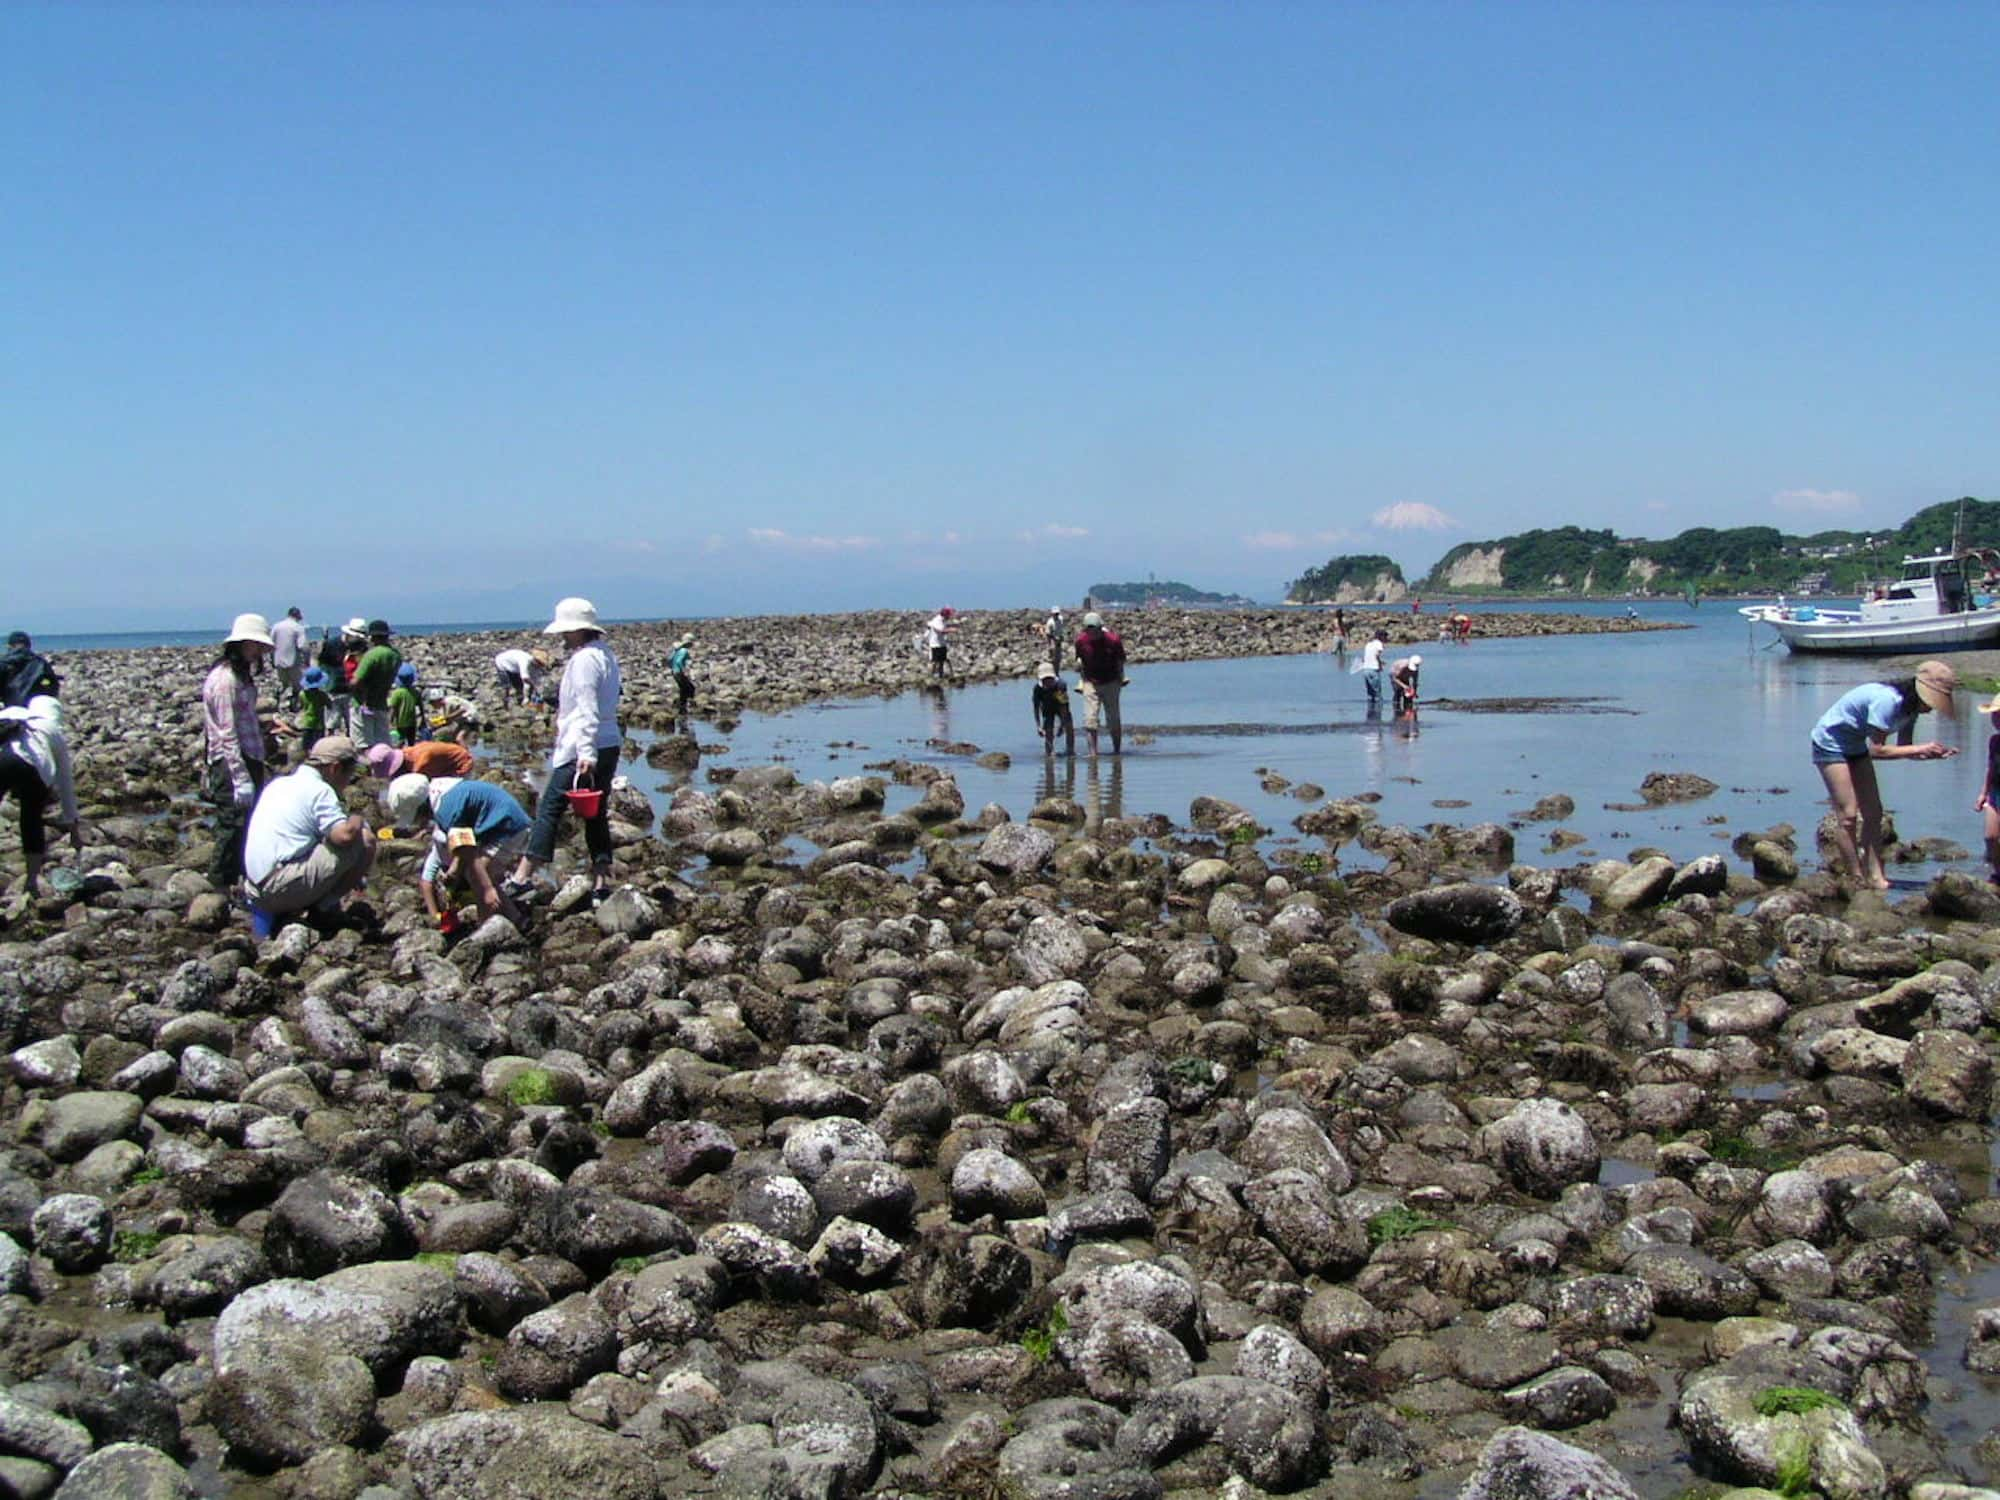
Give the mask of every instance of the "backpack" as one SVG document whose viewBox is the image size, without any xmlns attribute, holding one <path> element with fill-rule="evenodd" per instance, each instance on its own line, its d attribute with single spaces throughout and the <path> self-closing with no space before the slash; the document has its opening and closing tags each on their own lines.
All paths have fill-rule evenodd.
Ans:
<svg viewBox="0 0 2000 1500">
<path fill-rule="evenodd" d="M 4 700 L 4 706 L 25 708 L 32 697 L 40 695 L 57 695 L 59 688 L 59 679 L 46 659 L 32 651 L 18 650 L 0 658 L 0 700 Z"/>
</svg>

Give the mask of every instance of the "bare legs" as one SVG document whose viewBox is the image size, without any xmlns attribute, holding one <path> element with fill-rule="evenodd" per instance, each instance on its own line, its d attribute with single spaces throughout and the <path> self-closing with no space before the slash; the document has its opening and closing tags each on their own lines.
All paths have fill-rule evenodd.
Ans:
<svg viewBox="0 0 2000 1500">
<path fill-rule="evenodd" d="M 1890 888 L 1881 859 L 1882 806 L 1872 759 L 1862 758 L 1819 766 L 1834 812 L 1834 840 L 1850 878 L 1862 887 L 1881 890 Z"/>
</svg>

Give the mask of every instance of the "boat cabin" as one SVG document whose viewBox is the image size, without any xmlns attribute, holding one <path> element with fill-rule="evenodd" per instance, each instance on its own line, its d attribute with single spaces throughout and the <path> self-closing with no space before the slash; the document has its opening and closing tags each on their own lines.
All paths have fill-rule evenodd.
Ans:
<svg viewBox="0 0 2000 1500">
<path fill-rule="evenodd" d="M 1926 556 L 1905 558 L 1901 577 L 1892 583 L 1877 587 L 1861 600 L 1861 618 L 1869 623 L 1921 619 L 1965 612 L 1975 607 L 1962 556 L 1951 554 L 1934 554 Z"/>
</svg>

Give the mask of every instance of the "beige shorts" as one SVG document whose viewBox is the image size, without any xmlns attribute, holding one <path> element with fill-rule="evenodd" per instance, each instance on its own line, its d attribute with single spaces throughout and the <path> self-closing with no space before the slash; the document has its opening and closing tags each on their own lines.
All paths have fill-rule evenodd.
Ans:
<svg viewBox="0 0 2000 1500">
<path fill-rule="evenodd" d="M 281 914 L 300 912 L 351 889 L 368 850 L 359 838 L 340 849 L 323 841 L 304 859 L 283 863 L 273 868 L 265 878 L 251 887 L 256 904 L 266 911 Z"/>
<path fill-rule="evenodd" d="M 1117 731 L 1121 727 L 1120 704 L 1121 683 L 1113 682 L 1098 684 L 1085 680 L 1079 685 L 1085 704 L 1084 727 L 1088 730 L 1099 729 L 1101 716 L 1104 727 Z"/>
</svg>

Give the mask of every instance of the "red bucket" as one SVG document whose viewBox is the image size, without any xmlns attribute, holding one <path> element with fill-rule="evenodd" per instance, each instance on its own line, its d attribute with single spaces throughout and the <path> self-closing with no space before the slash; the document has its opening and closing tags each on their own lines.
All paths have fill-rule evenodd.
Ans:
<svg viewBox="0 0 2000 1500">
<path fill-rule="evenodd" d="M 592 820 L 598 817 L 603 806 L 605 792 L 594 788 L 581 787 L 569 790 L 566 795 L 571 807 L 581 819 Z"/>
</svg>

